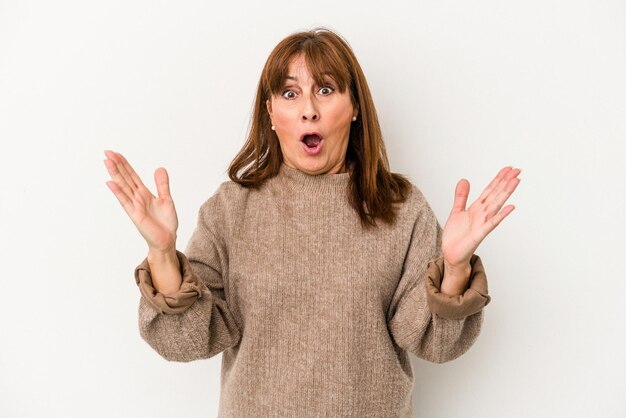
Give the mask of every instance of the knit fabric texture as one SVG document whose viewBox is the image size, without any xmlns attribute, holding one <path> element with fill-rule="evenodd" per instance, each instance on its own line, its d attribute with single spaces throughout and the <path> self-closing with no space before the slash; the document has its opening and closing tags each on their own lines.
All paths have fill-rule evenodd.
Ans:
<svg viewBox="0 0 626 418">
<path fill-rule="evenodd" d="M 473 253 L 470 263 L 472 267 L 468 288 L 461 296 L 449 296 L 439 291 L 445 270 L 441 253 L 441 226 L 418 186 L 413 185 L 408 200 L 399 206 L 397 222 L 391 226 L 378 221 L 378 227 L 368 230 L 362 228 L 357 214 L 349 204 L 347 192 L 350 173 L 311 175 L 282 163 L 279 174 L 266 181 L 259 190 L 248 189 L 227 180 L 200 206 L 197 224 L 184 252 L 177 251 L 183 282 L 179 291 L 165 296 L 154 289 L 147 257 L 135 268 L 135 279 L 140 291 L 138 316 L 140 336 L 161 356 L 170 361 L 187 362 L 222 354 L 219 417 L 412 417 L 412 393 L 414 378 L 409 353 L 430 362 L 443 363 L 457 358 L 470 348 L 479 334 L 483 320 L 483 307 L 490 302 L 485 272 L 480 258 Z"/>
</svg>

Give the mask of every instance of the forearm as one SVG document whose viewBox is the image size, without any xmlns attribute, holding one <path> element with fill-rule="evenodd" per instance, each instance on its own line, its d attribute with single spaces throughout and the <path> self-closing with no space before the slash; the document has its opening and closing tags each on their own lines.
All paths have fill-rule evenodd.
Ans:
<svg viewBox="0 0 626 418">
<path fill-rule="evenodd" d="M 169 294 L 179 291 L 182 282 L 182 278 L 180 270 L 180 263 L 176 254 L 176 250 L 172 249 L 170 252 L 164 253 L 152 251 L 149 251 L 147 258 L 151 273 L 152 283 L 156 291 L 163 294 Z"/>
<path fill-rule="evenodd" d="M 402 295 L 394 314 L 388 323 L 390 333 L 399 346 L 428 361 L 439 362 L 449 361 L 463 354 L 473 343 L 480 332 L 483 316 L 483 308 L 490 300 L 488 293 L 486 275 L 480 258 L 474 254 L 470 260 L 470 271 L 460 272 L 452 267 L 446 270 L 443 257 L 439 257 L 429 262 L 425 271 L 418 269 L 416 274 L 424 277 L 425 283 L 414 286 L 410 292 Z M 458 294 L 444 294 L 442 289 L 452 293 L 456 292 L 455 287 L 465 290 Z M 429 309 L 423 309 L 426 304 Z M 445 282 L 446 286 L 441 285 Z"/>
<path fill-rule="evenodd" d="M 210 260 L 201 261 L 194 257 L 196 265 L 192 270 L 192 262 L 180 251 L 175 251 L 180 268 L 181 284 L 177 284 L 175 291 L 165 294 L 156 289 L 151 275 L 152 271 L 147 256 L 135 270 L 135 279 L 141 291 L 139 310 L 139 328 L 142 337 L 155 351 L 168 360 L 177 361 L 187 361 L 210 357 L 237 343 L 241 335 L 239 328 L 226 302 L 224 292 L 219 284 L 213 289 L 208 287 L 211 283 L 215 283 L 220 279 L 221 269 L 215 269 L 216 264 L 209 265 Z M 172 262 L 162 254 L 149 255 L 156 267 L 160 260 L 172 270 Z M 162 277 L 170 281 L 173 273 Z"/>
<path fill-rule="evenodd" d="M 469 262 L 465 265 L 459 266 L 452 266 L 447 264 L 444 259 L 444 276 L 441 285 L 441 292 L 450 296 L 455 296 L 463 294 L 467 289 L 472 267 Z"/>
<path fill-rule="evenodd" d="M 173 315 L 166 315 L 156 312 L 145 298 L 140 298 L 139 311 L 139 330 L 142 337 L 159 355 L 170 361 L 186 362 L 199 359 L 204 359 L 212 357 L 228 348 L 237 344 L 241 337 L 241 333 L 225 301 L 214 295 L 207 295 L 202 298 L 198 298 L 186 311 Z"/>
</svg>

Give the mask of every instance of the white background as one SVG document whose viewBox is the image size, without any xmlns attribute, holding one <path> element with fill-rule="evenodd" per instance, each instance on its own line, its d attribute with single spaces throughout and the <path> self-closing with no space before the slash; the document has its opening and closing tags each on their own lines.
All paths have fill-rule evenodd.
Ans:
<svg viewBox="0 0 626 418">
<path fill-rule="evenodd" d="M 138 292 L 132 270 L 147 255 L 147 246 L 105 183 L 110 178 L 103 163 L 105 148 L 123 152 L 154 194 L 153 170 L 164 165 L 170 174 L 172 192 L 179 216 L 179 249 L 184 247 L 195 225 L 198 208 L 226 178 L 226 168 L 244 142 L 257 81 L 268 54 L 281 39 L 295 31 L 325 24 L 347 38 L 361 63 L 375 99 L 393 171 L 407 174 L 423 191 L 443 225 L 452 206 L 455 184 L 462 176 L 471 182 L 469 205 L 502 167 L 522 167 L 521 184 L 509 201 L 517 207 L 483 242 L 477 251 L 486 266 L 492 298 L 479 340 L 463 357 L 443 365 L 429 364 L 412 356 L 415 373 L 414 406 L 418 417 L 624 417 L 626 385 L 626 259 L 625 255 L 626 59 L 626 3 L 619 1 L 575 0 L 380 2 L 370 4 L 354 1 L 215 3 L 204 1 L 4 1 L 0 1 L 0 252 L 2 259 L 0 318 L 0 417 L 216 417 L 218 404 L 221 356 L 185 364 L 165 362 L 139 337 L 137 319 Z"/>
</svg>

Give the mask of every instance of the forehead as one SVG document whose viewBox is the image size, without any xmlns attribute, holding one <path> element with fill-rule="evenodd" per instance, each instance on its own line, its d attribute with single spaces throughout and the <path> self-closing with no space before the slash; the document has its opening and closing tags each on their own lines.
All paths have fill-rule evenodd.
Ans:
<svg viewBox="0 0 626 418">
<path fill-rule="evenodd" d="M 289 63 L 286 76 L 285 77 L 286 80 L 301 81 L 299 82 L 310 81 L 314 81 L 312 73 L 307 64 L 305 57 L 301 54 L 293 58 Z M 330 77 L 332 76 L 329 72 L 325 72 L 321 75 Z"/>
<path fill-rule="evenodd" d="M 292 75 L 296 73 L 305 73 L 310 75 L 310 71 L 303 55 L 299 54 L 290 60 L 288 67 L 288 75 Z"/>
<path fill-rule="evenodd" d="M 267 71 L 264 76 L 268 94 L 270 95 L 279 94 L 281 89 L 288 83 L 305 83 L 310 86 L 326 84 L 331 79 L 342 94 L 350 85 L 351 79 L 349 70 L 346 63 L 339 59 L 329 51 L 319 50 L 314 50 L 308 51 L 299 51 L 289 56 L 284 58 L 280 56 L 273 57 L 267 66 Z"/>
</svg>

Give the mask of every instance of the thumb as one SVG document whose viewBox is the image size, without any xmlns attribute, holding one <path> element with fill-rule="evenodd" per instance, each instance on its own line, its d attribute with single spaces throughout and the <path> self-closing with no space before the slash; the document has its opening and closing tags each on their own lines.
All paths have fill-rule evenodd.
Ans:
<svg viewBox="0 0 626 418">
<path fill-rule="evenodd" d="M 470 186 L 469 181 L 465 179 L 460 179 L 456 186 L 454 202 L 452 212 L 460 212 L 466 210 L 466 205 L 469 193 Z"/>
<path fill-rule="evenodd" d="M 169 179 L 167 171 L 164 167 L 159 167 L 155 172 L 154 177 L 157 188 L 158 197 L 163 199 L 164 198 L 171 198 L 169 184 Z"/>
</svg>

